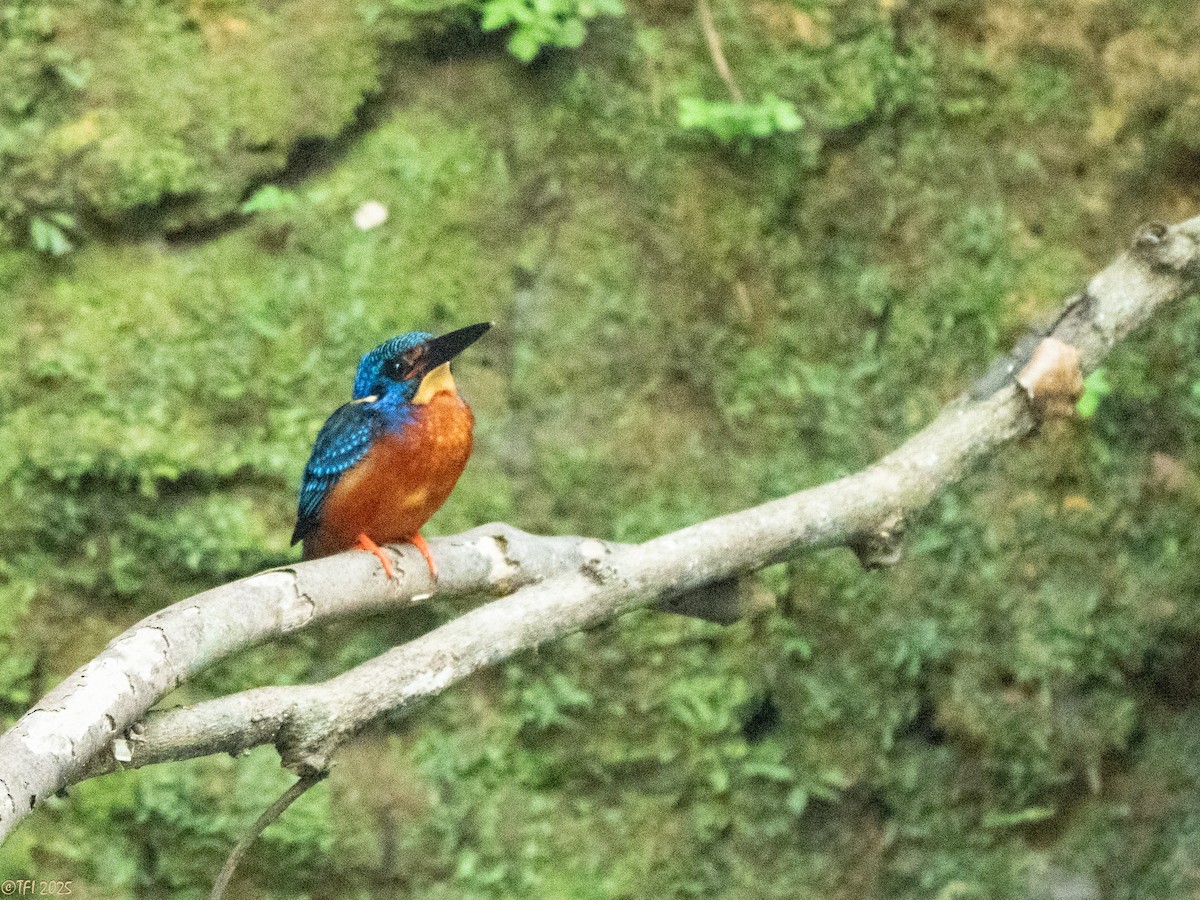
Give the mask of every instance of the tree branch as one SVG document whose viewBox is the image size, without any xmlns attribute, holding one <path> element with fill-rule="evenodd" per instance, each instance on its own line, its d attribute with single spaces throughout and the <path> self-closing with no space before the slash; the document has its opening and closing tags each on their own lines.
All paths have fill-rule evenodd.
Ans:
<svg viewBox="0 0 1200 900">
<path fill-rule="evenodd" d="M 434 544 L 443 570 L 442 594 L 518 590 L 324 683 L 297 687 L 268 687 L 150 716 L 130 737 L 131 766 L 274 742 L 289 767 L 302 774 L 322 772 L 340 741 L 385 713 L 441 691 L 480 668 L 640 606 L 718 584 L 812 546 L 887 544 L 902 529 L 904 521 L 1001 444 L 1029 432 L 1038 422 L 1033 407 L 1011 379 L 1047 334 L 1079 349 L 1083 370 L 1093 370 L 1112 347 L 1162 306 L 1194 290 L 1200 270 L 1200 217 L 1170 228 L 1158 225 L 1143 227 L 1131 249 L 1098 275 L 1047 325 L 1030 333 L 965 395 L 950 403 L 934 421 L 898 449 L 862 472 L 749 509 L 707 521 L 638 545 L 613 545 L 590 539 L 533 537 L 503 526 L 487 526 Z M 349 554 L 264 574 L 207 592 L 158 613 L 116 639 L 103 654 L 59 686 L 0 740 L 0 839 L 40 800 L 68 784 L 114 768 L 113 739 L 125 734 L 158 698 L 203 666 L 236 649 L 328 616 L 406 605 L 431 588 L 416 552 L 405 549 L 398 583 L 388 584 L 366 554 Z"/>
<path fill-rule="evenodd" d="M 725 57 L 708 0 L 698 0 L 698 11 L 702 27 L 714 66 L 728 89 L 732 100 L 736 103 L 742 103 L 744 98 Z"/>
<path fill-rule="evenodd" d="M 238 841 L 231 852 L 216 879 L 209 900 L 222 900 L 227 886 L 248 849 L 267 827 L 274 823 L 290 805 L 310 788 L 323 779 L 326 773 L 320 772 L 301 777 L 295 782 L 263 812 L 247 834 Z"/>
<path fill-rule="evenodd" d="M 407 608 L 432 596 L 499 595 L 576 565 L 601 542 L 582 538 L 533 536 L 499 523 L 430 542 L 442 568 L 439 582 L 432 585 L 425 562 L 411 545 L 388 549 L 396 558 L 396 579 L 388 580 L 370 554 L 350 553 L 266 572 L 188 598 L 151 615 L 114 639 L 102 653 L 54 688 L 0 738 L 0 841 L 39 802 L 77 780 L 87 762 L 102 750 L 112 754 L 114 745 L 156 702 L 199 671 L 230 654 L 313 623 L 338 617 Z"/>
</svg>

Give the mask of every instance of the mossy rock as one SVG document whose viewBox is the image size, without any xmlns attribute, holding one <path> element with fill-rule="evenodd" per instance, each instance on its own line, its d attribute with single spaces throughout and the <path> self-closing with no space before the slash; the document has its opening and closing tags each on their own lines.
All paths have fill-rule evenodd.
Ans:
<svg viewBox="0 0 1200 900">
<path fill-rule="evenodd" d="M 79 0 L 50 10 L 32 10 L 42 16 L 14 37 L 3 52 L 5 63 L 20 61 L 7 116 L 0 116 L 0 137 L 9 152 L 0 158 L 0 211 L 11 229 L 47 212 L 81 212 L 101 227 L 145 231 L 151 228 L 175 231 L 232 213 L 249 187 L 282 169 L 298 144 L 331 138 L 347 128 L 379 81 L 379 48 L 361 5 L 353 0 L 288 0 L 281 2 L 108 3 Z"/>
</svg>

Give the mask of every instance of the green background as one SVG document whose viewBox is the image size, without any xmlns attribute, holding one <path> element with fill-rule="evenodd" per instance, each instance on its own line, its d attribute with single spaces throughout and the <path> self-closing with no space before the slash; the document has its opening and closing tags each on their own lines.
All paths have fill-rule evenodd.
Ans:
<svg viewBox="0 0 1200 900">
<path fill-rule="evenodd" d="M 1200 17 L 1192 0 L 713 0 L 713 17 L 748 107 L 727 104 L 695 7 L 685 0 L 462 0 L 7 0 L 0 14 L 0 724 L 6 724 L 138 618 L 197 591 L 287 560 L 298 479 L 317 427 L 347 396 L 358 355 L 391 334 L 495 319 L 497 326 L 456 368 L 478 418 L 476 456 L 429 534 L 501 520 L 531 531 L 637 540 L 855 471 L 905 440 L 1018 336 L 1123 247 L 1142 220 L 1181 220 L 1200 206 Z M 1195 520 L 1200 507 L 1200 309 L 1189 303 L 1119 350 L 1087 395 L 1094 412 L 1011 447 L 920 515 L 898 567 L 865 573 L 848 549 L 803 554 L 760 575 L 775 604 L 729 628 L 643 611 L 484 673 L 344 750 L 332 777 L 300 800 L 254 847 L 234 885 L 238 896 L 290 898 L 1046 898 L 1193 898 L 1200 889 L 1200 606 Z M 0 850 L 0 876 L 68 880 L 81 898 L 204 897 L 229 848 L 291 779 L 267 747 L 245 756 L 166 765 L 80 784 L 33 814 Z M 256 686 L 324 679 L 454 616 L 451 603 L 312 629 L 228 659 L 171 697 L 179 703 Z M 362 232 L 351 216 L 368 199 L 388 207 L 386 224 Z"/>
</svg>

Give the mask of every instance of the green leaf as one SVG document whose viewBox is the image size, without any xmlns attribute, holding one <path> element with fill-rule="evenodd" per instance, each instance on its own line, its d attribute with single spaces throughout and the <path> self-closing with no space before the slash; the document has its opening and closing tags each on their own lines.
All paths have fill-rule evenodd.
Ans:
<svg viewBox="0 0 1200 900">
<path fill-rule="evenodd" d="M 1045 806 L 1041 807 L 1031 807 L 1014 812 L 989 811 L 983 818 L 983 827 L 987 829 L 999 829 L 1043 821 L 1055 815 L 1056 811 L 1054 807 Z"/>
<path fill-rule="evenodd" d="M 1112 388 L 1107 379 L 1107 372 L 1103 367 L 1095 370 L 1084 381 L 1084 391 L 1077 402 L 1076 411 L 1080 418 L 1087 419 L 1095 415 L 1102 398 L 1112 393 Z"/>
<path fill-rule="evenodd" d="M 293 192 L 268 184 L 260 188 L 240 206 L 240 211 L 244 214 L 250 214 L 264 212 L 279 212 L 294 209 L 299 203 L 299 197 Z"/>
<path fill-rule="evenodd" d="M 789 792 L 786 801 L 787 809 L 794 815 L 799 816 L 803 814 L 807 807 L 809 800 L 809 794 L 803 787 L 796 787 Z"/>
<path fill-rule="evenodd" d="M 520 60 L 527 63 L 532 61 L 540 52 L 541 44 L 532 30 L 523 28 L 514 32 L 508 43 L 508 50 Z"/>
<path fill-rule="evenodd" d="M 492 31 L 504 27 L 514 21 L 512 13 L 512 4 L 498 0 L 498 2 L 489 2 L 484 7 L 480 27 L 485 31 Z"/>
<path fill-rule="evenodd" d="M 769 93 L 758 103 L 735 103 L 719 101 L 708 101 L 701 98 L 685 97 L 679 99 L 679 123 L 682 128 L 707 131 L 723 141 L 729 142 L 768 138 L 776 134 L 798 131 L 802 126 L 803 121 L 793 104 Z"/>
<path fill-rule="evenodd" d="M 690 97 L 681 97 L 678 104 L 679 116 L 679 124 L 683 129 L 704 127 L 709 118 L 709 110 L 710 104 L 700 98 Z"/>
<path fill-rule="evenodd" d="M 743 775 L 747 777 L 758 777 L 770 781 L 781 783 L 789 783 L 795 780 L 795 773 L 784 764 L 761 761 L 749 761 L 742 768 Z"/>
<path fill-rule="evenodd" d="M 554 43 L 559 46 L 574 48 L 581 46 L 586 36 L 586 30 L 582 19 L 575 18 L 565 21 L 559 30 Z"/>
<path fill-rule="evenodd" d="M 31 240 L 36 250 L 59 258 L 69 253 L 74 249 L 74 245 L 60 226 L 49 220 L 38 217 L 31 219 L 30 228 Z"/>
<path fill-rule="evenodd" d="M 524 62 L 531 62 L 547 45 L 574 48 L 582 44 L 586 36 L 586 22 L 600 15 L 623 15 L 625 10 L 620 0 L 487 0 L 483 5 L 480 26 L 484 31 L 492 31 L 509 26 L 514 28 L 508 43 L 509 51 Z"/>
</svg>

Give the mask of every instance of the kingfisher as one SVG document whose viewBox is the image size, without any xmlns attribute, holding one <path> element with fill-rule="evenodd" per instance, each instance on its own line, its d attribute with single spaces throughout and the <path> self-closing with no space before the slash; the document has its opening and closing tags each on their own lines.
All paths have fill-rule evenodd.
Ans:
<svg viewBox="0 0 1200 900">
<path fill-rule="evenodd" d="M 486 333 L 493 323 L 485 321 L 438 337 L 417 330 L 389 339 L 363 356 L 358 366 L 351 400 L 334 411 L 321 428 L 303 475 L 292 545 L 302 540 L 305 561 L 357 547 L 377 555 L 388 578 L 395 577 L 391 562 L 378 545 L 395 542 L 411 542 L 424 558 L 435 581 L 438 569 L 420 530 L 446 500 L 463 471 L 471 452 L 474 417 L 467 403 L 458 395 L 449 362 Z"/>
</svg>

